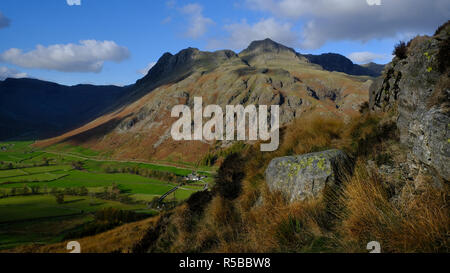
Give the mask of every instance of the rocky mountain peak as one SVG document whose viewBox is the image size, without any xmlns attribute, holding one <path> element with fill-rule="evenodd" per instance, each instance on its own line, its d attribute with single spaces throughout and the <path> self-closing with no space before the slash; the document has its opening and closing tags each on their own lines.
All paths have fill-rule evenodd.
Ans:
<svg viewBox="0 0 450 273">
<path fill-rule="evenodd" d="M 251 42 L 247 49 L 241 52 L 244 53 L 254 52 L 263 53 L 268 53 L 266 52 L 273 53 L 279 53 L 283 51 L 287 51 L 296 54 L 295 50 L 291 48 L 287 47 L 268 38 L 267 39 L 255 41 Z"/>
<path fill-rule="evenodd" d="M 302 56 L 293 49 L 276 42 L 268 38 L 264 40 L 254 41 L 244 50 L 239 54 L 239 57 L 250 65 L 253 66 L 263 65 L 264 66 L 269 66 L 276 65 L 280 63 L 305 63 L 309 62 Z"/>
<path fill-rule="evenodd" d="M 228 61 L 232 60 L 233 58 L 238 59 L 237 54 L 230 50 L 225 50 L 210 52 L 200 51 L 199 49 L 191 47 L 184 49 L 174 55 L 170 53 L 165 53 L 152 68 L 145 77 L 136 83 L 136 87 L 144 87 L 147 91 L 168 83 L 176 82 L 191 75 L 196 72 L 203 71 L 210 71 L 214 69 Z"/>
</svg>

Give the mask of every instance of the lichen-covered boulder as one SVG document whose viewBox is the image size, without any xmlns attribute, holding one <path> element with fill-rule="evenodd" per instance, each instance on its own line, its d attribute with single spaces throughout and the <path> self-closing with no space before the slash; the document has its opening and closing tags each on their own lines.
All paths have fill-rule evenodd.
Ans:
<svg viewBox="0 0 450 273">
<path fill-rule="evenodd" d="M 283 157 L 273 159 L 266 170 L 266 181 L 271 191 L 281 191 L 290 202 L 312 198 L 317 198 L 321 196 L 326 189 L 332 189 L 338 187 L 342 179 L 344 174 L 351 170 L 351 161 L 347 155 L 342 150 L 329 150 L 325 151 L 297 156 Z"/>
</svg>

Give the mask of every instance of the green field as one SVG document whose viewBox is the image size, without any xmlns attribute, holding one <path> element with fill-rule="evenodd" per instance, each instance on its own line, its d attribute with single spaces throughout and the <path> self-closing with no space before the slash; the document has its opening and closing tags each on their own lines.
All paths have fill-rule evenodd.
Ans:
<svg viewBox="0 0 450 273">
<path fill-rule="evenodd" d="M 76 214 L 80 214 L 83 212 L 94 212 L 99 209 L 111 207 L 126 210 L 137 210 L 144 209 L 145 205 L 141 204 L 131 205 L 113 201 L 108 201 L 96 198 L 76 196 L 66 196 L 64 204 L 58 204 L 53 196 L 49 195 L 36 195 L 32 196 L 19 196 L 0 199 L 0 223 L 14 222 L 18 221 L 31 220 L 41 218 L 65 216 Z"/>
<path fill-rule="evenodd" d="M 23 244 L 34 243 L 49 243 L 58 242 L 68 232 L 93 221 L 93 213 L 101 209 L 113 207 L 118 209 L 136 211 L 140 213 L 146 212 L 151 215 L 156 212 L 148 208 L 148 204 L 183 182 L 182 177 L 191 173 L 194 168 L 183 168 L 171 166 L 146 163 L 116 161 L 108 159 L 99 159 L 103 154 L 84 148 L 72 146 L 53 147 L 49 150 L 37 149 L 30 146 L 33 142 L 9 142 L 0 144 L 0 250 Z M 171 202 L 180 202 L 187 199 L 191 194 L 204 189 L 204 183 L 212 184 L 212 175 L 204 169 L 199 171 L 200 174 L 208 176 L 202 184 L 198 182 L 194 185 L 184 184 L 176 191 L 168 196 L 164 201 Z M 58 204 L 54 195 L 58 193 L 64 194 L 64 203 Z M 71 194 L 81 189 L 88 191 L 83 195 Z M 106 198 L 112 194 L 114 189 L 120 193 L 115 192 L 116 199 Z M 164 175 L 157 179 L 152 177 L 155 173 Z M 123 199 L 117 197 L 127 197 L 126 203 L 121 203 Z M 141 174 L 151 172 L 146 176 Z M 172 179 L 165 180 L 167 176 Z"/>
<path fill-rule="evenodd" d="M 53 196 L 49 195 L 40 195 L 36 196 L 28 196 L 12 197 L 0 199 L 0 249 L 6 249 L 23 244 L 36 243 L 52 243 L 60 241 L 69 231 L 76 229 L 83 225 L 92 221 L 93 217 L 92 213 L 100 209 L 112 207 L 123 210 L 133 210 L 141 213 L 145 212 L 151 215 L 155 212 L 149 210 L 143 205 L 128 205 L 113 201 L 108 201 L 96 198 L 73 196 L 66 196 L 64 204 L 58 204 Z"/>
</svg>

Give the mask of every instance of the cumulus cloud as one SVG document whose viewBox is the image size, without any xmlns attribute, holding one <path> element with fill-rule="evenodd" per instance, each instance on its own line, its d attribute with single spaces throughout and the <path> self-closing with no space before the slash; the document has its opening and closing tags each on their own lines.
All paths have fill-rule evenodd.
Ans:
<svg viewBox="0 0 450 273">
<path fill-rule="evenodd" d="M 81 0 L 66 0 L 67 4 L 71 6 L 77 5 L 78 6 L 82 5 L 81 4 Z"/>
<path fill-rule="evenodd" d="M 280 18 L 287 18 L 294 21 L 301 19 L 305 23 L 302 33 L 302 47 L 312 49 L 318 48 L 328 41 L 352 40 L 365 42 L 372 39 L 396 38 L 407 33 L 418 33 L 431 32 L 441 24 L 447 20 L 450 13 L 450 2 L 446 0 L 431 0 L 427 1 L 419 0 L 332 0 L 246 0 L 247 6 L 252 9 L 268 12 Z"/>
<path fill-rule="evenodd" d="M 51 45 L 47 47 L 39 45 L 33 51 L 25 52 L 16 48 L 12 48 L 0 54 L 0 62 L 10 63 L 25 68 L 36 68 L 53 70 L 67 72 L 101 72 L 105 61 L 121 62 L 130 56 L 127 47 L 118 46 L 115 42 L 111 41 L 84 40 L 77 44 L 61 44 Z"/>
<path fill-rule="evenodd" d="M 381 0 L 366 0 L 367 4 L 371 6 L 374 5 L 381 5 Z"/>
<path fill-rule="evenodd" d="M 298 33 L 292 30 L 292 25 L 286 22 L 284 23 L 280 22 L 273 18 L 266 19 L 263 19 L 254 24 L 250 24 L 245 20 L 239 23 L 231 24 L 224 27 L 230 36 L 223 41 L 215 40 L 211 41 L 208 47 L 210 48 L 214 48 L 225 45 L 225 47 L 233 49 L 242 49 L 248 46 L 253 41 L 268 38 L 288 46 L 294 47 L 299 45 L 299 37 Z"/>
<path fill-rule="evenodd" d="M 0 67 L 0 80 L 3 80 L 7 78 L 23 78 L 28 77 L 27 73 L 24 73 L 11 68 L 5 67 Z"/>
<path fill-rule="evenodd" d="M 148 64 L 145 68 L 138 70 L 138 73 L 145 76 L 146 75 L 147 75 L 149 71 L 156 63 L 157 62 L 152 62 Z"/>
<path fill-rule="evenodd" d="M 355 63 L 362 64 L 366 64 L 372 62 L 377 59 L 387 59 L 389 56 L 385 54 L 379 54 L 371 52 L 355 52 L 348 55 L 349 60 L 350 59 Z"/>
<path fill-rule="evenodd" d="M 195 39 L 199 38 L 204 35 L 207 31 L 209 26 L 213 25 L 214 23 L 213 19 L 208 18 L 203 15 L 203 7 L 198 4 L 189 4 L 180 8 L 180 12 L 188 16 L 188 24 L 185 35 L 186 37 Z"/>
<path fill-rule="evenodd" d="M 5 16 L 0 12 L 0 29 L 3 28 L 5 28 L 9 26 L 10 24 L 10 19 Z"/>
<path fill-rule="evenodd" d="M 174 8 L 176 5 L 176 1 L 174 0 L 170 0 L 166 1 L 166 6 L 169 8 Z"/>
</svg>

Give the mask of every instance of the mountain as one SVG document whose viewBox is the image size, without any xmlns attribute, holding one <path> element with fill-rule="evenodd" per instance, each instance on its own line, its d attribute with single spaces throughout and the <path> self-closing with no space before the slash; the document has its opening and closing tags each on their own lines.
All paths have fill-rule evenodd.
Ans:
<svg viewBox="0 0 450 273">
<path fill-rule="evenodd" d="M 373 72 L 377 75 L 382 75 L 382 73 L 385 67 L 385 65 L 378 64 L 371 62 L 370 63 L 361 65 L 363 67 L 368 69 Z"/>
<path fill-rule="evenodd" d="M 373 77 L 377 77 L 381 75 L 382 69 L 382 65 L 372 64 L 364 65 L 362 66 L 355 64 L 349 59 L 339 54 L 331 53 L 325 53 L 327 54 L 315 55 L 304 55 L 310 62 L 322 66 L 325 70 L 329 71 L 333 71 L 342 72 L 351 75 L 362 76 L 364 75 Z"/>
<path fill-rule="evenodd" d="M 239 57 L 246 63 L 250 66 L 263 66 L 274 65 L 285 66 L 291 64 L 302 63 L 306 63 L 307 61 L 303 56 L 299 54 L 293 49 L 277 43 L 268 38 L 264 40 L 252 42 L 246 49 L 239 53 Z"/>
<path fill-rule="evenodd" d="M 368 99 L 368 89 L 372 81 L 366 77 L 357 77 L 340 73 L 332 73 L 323 69 L 292 49 L 270 40 L 254 41 L 244 50 L 238 54 L 228 49 L 214 52 L 204 52 L 194 48 L 185 49 L 176 54 L 165 53 L 147 75 L 130 87 L 126 99 L 129 103 L 78 128 L 61 136 L 41 141 L 36 145 L 45 146 L 61 143 L 69 143 L 109 152 L 114 158 L 147 160 L 160 159 L 175 161 L 194 162 L 200 159 L 211 150 L 229 145 L 228 141 L 219 143 L 199 141 L 174 141 L 170 134 L 171 125 L 177 120 L 171 117 L 171 110 L 173 106 L 181 104 L 193 107 L 194 97 L 202 97 L 204 105 L 215 104 L 225 109 L 226 105 L 247 104 L 264 105 L 280 105 L 281 125 L 286 124 L 306 112 L 316 111 L 324 115 L 340 116 L 347 120 L 358 113 L 360 105 Z"/>
<path fill-rule="evenodd" d="M 57 135 L 76 128 L 104 114 L 127 93 L 127 88 L 112 86 L 100 86 L 86 85 L 66 86 L 44 81 L 32 79 L 7 79 L 0 82 L 0 140 L 12 138 L 32 139 L 49 137 Z"/>
</svg>

